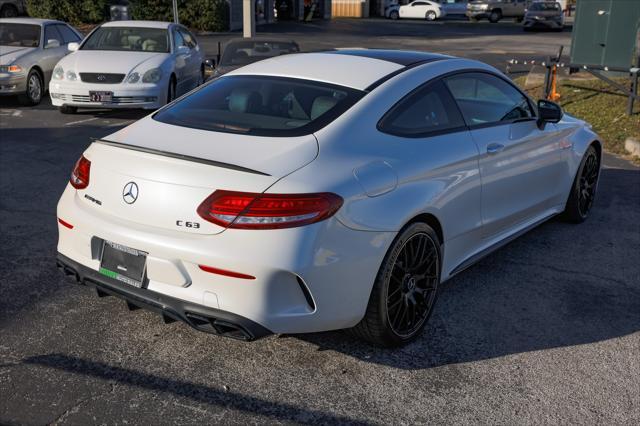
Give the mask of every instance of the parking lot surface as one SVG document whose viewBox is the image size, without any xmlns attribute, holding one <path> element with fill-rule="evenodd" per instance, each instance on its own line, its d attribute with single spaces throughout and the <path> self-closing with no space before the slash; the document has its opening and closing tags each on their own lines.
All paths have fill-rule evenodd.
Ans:
<svg viewBox="0 0 640 426">
<path fill-rule="evenodd" d="M 63 424 L 342 423 L 365 424 L 457 423 L 543 424 L 572 423 L 640 424 L 640 170 L 626 162 L 607 155 L 593 214 L 583 225 L 571 225 L 553 220 L 531 231 L 443 285 L 433 317 L 419 341 L 396 351 L 374 348 L 341 332 L 269 337 L 249 344 L 197 332 L 180 323 L 165 325 L 157 315 L 141 310 L 130 312 L 119 298 L 99 298 L 90 289 L 65 282 L 55 267 L 57 232 L 55 207 L 74 163 L 93 138 L 103 137 L 145 115 L 141 112 L 83 111 L 75 115 L 62 115 L 46 102 L 33 108 L 21 107 L 14 99 L 0 100 L 0 424 Z M 297 39 L 306 50 L 338 46 L 384 47 L 429 50 L 480 59 L 499 66 L 512 55 L 543 57 L 570 43 L 570 33 L 525 34 L 514 24 L 483 25 L 347 20 L 321 24 L 270 26 L 265 30 Z M 214 55 L 218 37 L 200 37 L 207 53 Z"/>
</svg>

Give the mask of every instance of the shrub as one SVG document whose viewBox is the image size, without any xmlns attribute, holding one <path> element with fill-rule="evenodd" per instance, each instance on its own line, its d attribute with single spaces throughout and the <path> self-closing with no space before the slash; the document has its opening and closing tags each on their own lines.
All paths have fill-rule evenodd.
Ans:
<svg viewBox="0 0 640 426">
<path fill-rule="evenodd" d="M 180 23 L 190 28 L 198 30 L 215 31 L 226 31 L 229 27 L 229 6 L 226 0 L 178 0 L 179 19 Z M 132 19 L 143 20 L 150 20 L 173 21 L 172 0 L 130 0 L 130 14 Z"/>
<path fill-rule="evenodd" d="M 106 19 L 109 0 L 27 0 L 27 8 L 28 14 L 32 17 L 54 19 L 69 22 L 73 24 L 88 23 L 99 23 Z"/>
</svg>

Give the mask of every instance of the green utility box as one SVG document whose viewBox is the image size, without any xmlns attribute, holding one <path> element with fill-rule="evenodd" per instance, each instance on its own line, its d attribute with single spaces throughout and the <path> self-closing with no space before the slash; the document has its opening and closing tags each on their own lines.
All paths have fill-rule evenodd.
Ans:
<svg viewBox="0 0 640 426">
<path fill-rule="evenodd" d="M 609 69 L 629 70 L 631 66 L 638 66 L 639 57 L 640 5 L 640 0 L 578 0 L 572 36 L 571 63 Z"/>
</svg>

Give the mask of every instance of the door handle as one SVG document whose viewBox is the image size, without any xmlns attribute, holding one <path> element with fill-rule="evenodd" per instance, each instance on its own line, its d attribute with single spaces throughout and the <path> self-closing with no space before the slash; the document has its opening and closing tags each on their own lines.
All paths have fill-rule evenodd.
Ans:
<svg viewBox="0 0 640 426">
<path fill-rule="evenodd" d="M 495 154 L 501 152 L 505 147 L 504 145 L 496 143 L 492 143 L 487 146 L 487 153 L 490 154 Z"/>
</svg>

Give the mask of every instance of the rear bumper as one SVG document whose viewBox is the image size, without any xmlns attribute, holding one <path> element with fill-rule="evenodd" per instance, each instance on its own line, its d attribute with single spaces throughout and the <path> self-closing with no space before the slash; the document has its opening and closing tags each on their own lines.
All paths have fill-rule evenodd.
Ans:
<svg viewBox="0 0 640 426">
<path fill-rule="evenodd" d="M 358 231 L 346 227 L 334 218 L 304 227 L 261 231 L 229 230 L 213 235 L 166 229 L 125 220 L 104 212 L 104 206 L 83 201 L 85 195 L 97 196 L 90 187 L 85 191 L 77 191 L 68 185 L 58 205 L 58 217 L 73 226 L 72 230 L 59 223 L 58 253 L 97 273 L 100 268 L 100 249 L 102 241 L 111 241 L 147 253 L 147 290 L 191 304 L 232 313 L 252 321 L 275 333 L 304 333 L 349 328 L 358 323 L 364 315 L 374 280 L 386 251 L 397 233 Z M 252 281 L 206 272 L 198 266 L 203 265 L 254 276 Z M 113 190 L 120 194 L 122 187 L 114 185 Z"/>
<path fill-rule="evenodd" d="M 95 287 L 99 296 L 115 296 L 125 300 L 129 309 L 142 308 L 159 313 L 165 322 L 182 321 L 186 323 L 197 330 L 246 341 L 251 341 L 272 334 L 270 330 L 244 317 L 225 311 L 191 303 L 146 289 L 129 286 L 82 265 L 59 253 L 57 253 L 57 265 L 65 274 L 74 278 L 80 284 Z"/>
</svg>

